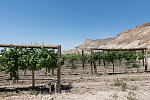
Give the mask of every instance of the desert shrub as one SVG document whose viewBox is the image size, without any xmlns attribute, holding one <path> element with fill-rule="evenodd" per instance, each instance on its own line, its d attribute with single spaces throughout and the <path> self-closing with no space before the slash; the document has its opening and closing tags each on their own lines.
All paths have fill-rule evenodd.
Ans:
<svg viewBox="0 0 150 100">
<path fill-rule="evenodd" d="M 120 90 L 125 91 L 127 88 L 127 83 L 123 82 L 125 81 L 119 80 L 117 78 L 117 81 L 116 79 L 112 85 L 115 86 L 121 86 L 122 89 Z"/>
</svg>

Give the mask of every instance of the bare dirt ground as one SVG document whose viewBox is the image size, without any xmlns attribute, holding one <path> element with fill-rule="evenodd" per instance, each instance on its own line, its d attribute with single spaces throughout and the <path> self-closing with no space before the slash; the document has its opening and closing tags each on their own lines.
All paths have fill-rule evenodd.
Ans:
<svg viewBox="0 0 150 100">
<path fill-rule="evenodd" d="M 104 74 L 93 75 L 90 73 L 90 69 L 89 71 L 80 71 L 83 69 L 80 69 L 72 71 L 68 71 L 69 69 L 66 70 L 62 69 L 62 72 L 64 72 L 62 76 L 62 92 L 61 94 L 51 93 L 53 94 L 48 94 L 49 88 L 47 84 L 51 81 L 47 79 L 56 79 L 56 76 L 52 76 L 48 74 L 48 76 L 44 76 L 44 70 L 40 71 L 41 72 L 36 72 L 36 79 L 42 79 L 40 80 L 36 80 L 36 85 L 37 87 L 35 91 L 32 91 L 30 85 L 31 87 L 31 78 L 30 71 L 27 72 L 27 76 L 23 76 L 23 73 L 19 74 L 21 75 L 20 80 L 16 83 L 15 84 L 11 81 L 7 82 L 8 81 L 4 79 L 8 77 L 2 72 L 1 71 L 0 84 L 0 100 L 150 100 L 150 73 L 145 73 L 143 68 L 141 68 L 139 73 L 123 73 L 111 75 L 103 73 Z M 138 70 L 136 69 L 130 69 L 130 71 L 135 72 Z M 119 68 L 115 69 L 117 73 L 121 71 Z M 111 72 L 112 70 L 113 69 L 109 69 L 105 72 Z M 99 73 L 102 73 L 99 68 Z"/>
</svg>

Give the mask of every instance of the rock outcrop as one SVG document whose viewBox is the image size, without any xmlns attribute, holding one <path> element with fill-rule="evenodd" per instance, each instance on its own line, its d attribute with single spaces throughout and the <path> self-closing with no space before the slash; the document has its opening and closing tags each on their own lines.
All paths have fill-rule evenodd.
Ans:
<svg viewBox="0 0 150 100">
<path fill-rule="evenodd" d="M 82 44 L 76 47 L 75 48 L 75 49 L 63 51 L 64 54 L 68 53 L 68 54 L 72 53 L 76 53 L 81 52 L 82 48 L 83 49 L 88 53 L 91 47 L 92 48 L 114 48 L 118 49 L 121 48 L 125 49 L 130 48 L 146 48 L 144 47 L 150 48 L 150 23 L 145 23 L 145 24 L 138 26 L 134 27 L 136 28 L 130 29 L 129 29 L 117 35 L 117 37 L 113 38 L 102 39 L 92 40 L 84 40 L 86 41 Z"/>
</svg>

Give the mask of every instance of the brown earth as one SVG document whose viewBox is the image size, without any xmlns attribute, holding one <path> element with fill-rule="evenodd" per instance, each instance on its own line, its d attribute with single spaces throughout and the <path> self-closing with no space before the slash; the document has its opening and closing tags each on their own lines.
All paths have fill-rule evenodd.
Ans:
<svg viewBox="0 0 150 100">
<path fill-rule="evenodd" d="M 97 64 L 99 74 L 95 75 L 91 75 L 90 67 L 87 63 L 85 70 L 83 70 L 80 64 L 79 64 L 77 69 L 73 70 L 68 67 L 63 66 L 62 69 L 62 93 L 60 94 L 54 94 L 56 93 L 49 94 L 48 90 L 49 88 L 48 84 L 51 80 L 49 79 L 53 79 L 54 82 L 56 78 L 57 77 L 50 74 L 46 76 L 44 75 L 45 71 L 44 69 L 38 72 L 36 72 L 36 79 L 42 79 L 40 80 L 36 80 L 37 91 L 31 91 L 31 87 L 30 89 L 31 83 L 31 76 L 31 72 L 27 70 L 27 76 L 23 76 L 23 72 L 20 72 L 20 80 L 16 83 L 15 84 L 11 81 L 7 82 L 7 80 L 5 80 L 8 76 L 1 72 L 0 83 L 0 100 L 149 100 L 150 96 L 149 94 L 150 92 L 150 73 L 144 73 L 144 67 L 127 69 L 128 73 L 125 73 L 125 68 L 118 65 L 116 65 L 115 69 L 115 73 L 119 73 L 118 74 L 110 75 L 107 73 L 112 73 L 112 66 L 111 64 L 105 68 L 102 66 L 98 66 Z"/>
</svg>

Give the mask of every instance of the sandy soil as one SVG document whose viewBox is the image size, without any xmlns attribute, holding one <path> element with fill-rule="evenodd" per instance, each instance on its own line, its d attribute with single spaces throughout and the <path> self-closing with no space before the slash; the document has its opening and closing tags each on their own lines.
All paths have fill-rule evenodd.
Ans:
<svg viewBox="0 0 150 100">
<path fill-rule="evenodd" d="M 135 73 L 133 74 L 128 74 L 108 75 L 103 75 L 99 76 L 95 75 L 83 76 L 80 75 L 62 76 L 62 80 L 63 85 L 66 85 L 70 84 L 71 86 L 71 88 L 70 89 L 62 90 L 62 92 L 61 94 L 57 94 L 53 93 L 54 94 L 45 93 L 41 93 L 41 92 L 36 94 L 36 93 L 31 94 L 30 91 L 19 91 L 19 93 L 7 91 L 8 92 L 1 92 L 0 96 L 0 100 L 149 100 L 150 98 L 150 73 Z M 27 87 L 30 85 L 20 85 L 23 84 L 20 80 L 20 83 L 14 84 L 10 86 L 11 85 L 7 85 L 7 88 L 18 87 Z M 46 80 L 43 84 L 36 84 L 39 86 L 46 84 Z M 124 84 L 125 82 L 126 86 L 122 85 L 123 82 Z M 1 86 L 1 89 L 5 87 L 3 86 Z"/>
<path fill-rule="evenodd" d="M 49 74 L 46 76 L 44 75 L 45 71 L 46 70 L 44 70 L 37 72 L 35 78 L 39 80 L 36 80 L 36 84 L 37 88 L 33 91 L 31 89 L 31 72 L 27 70 L 27 76 L 23 76 L 23 72 L 20 72 L 20 79 L 17 83 L 13 83 L 13 81 L 9 81 L 9 83 L 6 79 L 8 78 L 7 74 L 4 74 L 4 72 L 0 72 L 0 100 L 150 100 L 150 73 L 144 73 L 144 66 L 139 69 L 128 69 L 129 73 L 124 73 L 124 69 L 120 67 L 115 67 L 115 73 L 122 72 L 118 74 L 111 75 L 107 74 L 112 72 L 112 68 L 110 65 L 108 69 L 104 69 L 102 66 L 98 68 L 98 73 L 100 73 L 96 75 L 92 75 L 89 67 L 88 65 L 86 71 L 83 71 L 81 67 L 75 70 L 72 70 L 68 68 L 62 68 L 62 90 L 61 94 L 54 93 L 53 88 L 55 87 L 52 87 L 53 94 L 49 94 L 49 88 L 48 84 L 51 80 L 55 81 L 56 77 Z M 135 73 L 130 73 L 133 72 Z"/>
</svg>

